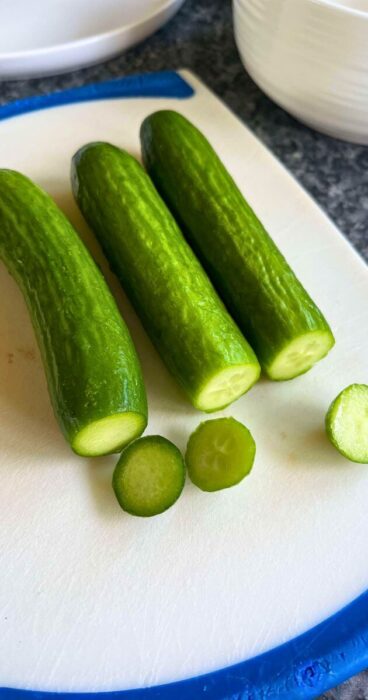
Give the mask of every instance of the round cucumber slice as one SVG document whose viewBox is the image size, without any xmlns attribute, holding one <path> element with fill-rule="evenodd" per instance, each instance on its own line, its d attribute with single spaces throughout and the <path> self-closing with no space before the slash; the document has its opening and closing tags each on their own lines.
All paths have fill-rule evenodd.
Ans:
<svg viewBox="0 0 368 700">
<path fill-rule="evenodd" d="M 113 477 L 113 488 L 120 506 L 129 513 L 138 516 L 147 517 L 157 515 L 163 512 L 173 505 L 180 495 L 184 486 L 185 478 L 185 467 L 183 458 L 177 447 L 167 439 L 160 436 L 148 436 L 137 440 L 124 450 L 116 466 Z"/>
<path fill-rule="evenodd" d="M 334 338 L 328 329 L 323 331 L 315 331 L 304 334 L 296 338 L 287 345 L 283 349 L 276 357 L 271 366 L 265 368 L 267 375 L 273 380 L 288 380 L 307 372 L 311 367 L 328 354 L 334 343 Z"/>
<path fill-rule="evenodd" d="M 147 423 L 144 417 L 140 414 L 132 412 L 127 412 L 110 416 L 93 422 L 84 427 L 75 437 L 71 447 L 81 456 L 98 456 L 116 452 L 120 452 L 122 448 L 133 440 L 141 435 L 145 428 Z"/>
<path fill-rule="evenodd" d="M 255 442 L 249 430 L 241 423 L 231 418 L 221 418 L 202 422 L 189 439 L 185 458 L 189 475 L 193 483 L 205 491 L 215 491 L 231 487 L 239 483 L 243 478 L 249 474 L 253 466 L 256 450 Z"/>
<path fill-rule="evenodd" d="M 260 370 L 259 366 L 252 364 L 247 365 L 241 365 L 227 368 L 219 372 L 214 376 L 210 380 L 202 389 L 196 399 L 195 404 L 198 409 L 207 412 L 217 411 L 227 406 L 248 391 L 253 384 L 258 380 L 260 374 Z"/>
<path fill-rule="evenodd" d="M 332 403 L 326 415 L 326 432 L 331 442 L 338 451 L 349 460 L 354 462 L 368 464 L 368 385 L 362 384 L 352 384 L 343 390 Z"/>
</svg>

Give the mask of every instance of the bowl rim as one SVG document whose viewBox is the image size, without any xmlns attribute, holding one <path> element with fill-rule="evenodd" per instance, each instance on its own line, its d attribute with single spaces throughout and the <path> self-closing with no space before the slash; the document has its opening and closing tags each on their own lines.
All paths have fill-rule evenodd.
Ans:
<svg viewBox="0 0 368 700">
<path fill-rule="evenodd" d="M 336 0 L 302 0 L 306 4 L 324 6 L 335 12 L 360 18 L 364 20 L 368 21 L 368 6 L 367 10 L 363 10 L 351 7 L 344 5 L 336 4 Z M 237 5 L 240 7 L 244 7 L 245 3 L 245 0 L 233 0 L 233 6 Z M 301 0 L 294 0 L 295 2 Z"/>
</svg>

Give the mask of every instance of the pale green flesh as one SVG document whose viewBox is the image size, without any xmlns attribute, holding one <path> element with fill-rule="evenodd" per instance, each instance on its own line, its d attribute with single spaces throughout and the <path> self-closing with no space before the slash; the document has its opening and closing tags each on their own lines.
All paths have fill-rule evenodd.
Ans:
<svg viewBox="0 0 368 700">
<path fill-rule="evenodd" d="M 203 422 L 190 437 L 187 448 L 186 461 L 189 475 L 194 484 L 205 491 L 214 491 L 228 488 L 237 484 L 251 471 L 255 456 L 256 447 L 252 435 L 244 425 L 232 418 L 222 418 Z"/>
<path fill-rule="evenodd" d="M 350 460 L 359 463 L 368 463 L 368 385 L 360 384 L 353 384 L 342 391 L 332 404 L 326 417 L 326 427 L 327 433 L 332 443 L 337 449 L 342 454 Z"/>
<path fill-rule="evenodd" d="M 316 363 L 326 355 L 334 344 L 333 336 L 327 331 L 315 331 L 300 336 L 289 343 L 277 356 L 275 360 L 270 367 L 266 368 L 267 375 L 274 380 L 286 380 L 291 379 L 309 370 Z"/>
<path fill-rule="evenodd" d="M 131 412 L 116 414 L 90 423 L 77 434 L 73 441 L 72 446 L 77 453 L 83 456 L 98 456 L 119 451 L 126 445 L 139 436 L 145 429 L 146 422 L 143 416 L 139 414 Z"/>
<path fill-rule="evenodd" d="M 209 412 L 219 410 L 233 402 L 250 389 L 259 377 L 260 371 L 259 367 L 255 365 L 238 365 L 240 366 L 229 367 L 216 374 L 209 381 L 202 389 L 195 401 L 196 407 L 200 410 Z"/>
<path fill-rule="evenodd" d="M 171 506 L 178 498 L 184 485 L 185 471 L 183 459 L 178 449 L 171 442 L 159 436 L 148 436 L 133 443 L 124 451 L 115 469 L 113 480 L 113 487 L 118 500 L 122 508 L 132 514 L 145 517 L 159 514 Z"/>
</svg>

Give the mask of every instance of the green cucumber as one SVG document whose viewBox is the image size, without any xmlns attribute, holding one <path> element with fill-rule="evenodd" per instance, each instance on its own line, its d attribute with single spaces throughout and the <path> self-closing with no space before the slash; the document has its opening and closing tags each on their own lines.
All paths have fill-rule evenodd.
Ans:
<svg viewBox="0 0 368 700">
<path fill-rule="evenodd" d="M 53 409 L 62 431 L 75 452 L 84 456 L 95 456 L 116 451 L 143 432 L 147 422 L 146 396 L 139 363 L 131 338 L 102 275 L 70 223 L 49 196 L 22 174 L 8 170 L 0 170 L 0 256 L 22 291 L 30 313 L 45 368 Z"/>
<path fill-rule="evenodd" d="M 241 423 L 231 417 L 204 421 L 189 438 L 185 458 L 189 476 L 194 484 L 204 491 L 215 491 L 231 487 L 239 483 L 250 473 L 255 459 L 256 447 L 254 440 L 249 430 Z"/>
<path fill-rule="evenodd" d="M 351 461 L 361 463 L 368 464 L 368 385 L 362 384 L 352 384 L 343 390 L 332 403 L 327 413 L 325 422 L 327 435 L 334 446 L 341 454 Z"/>
<path fill-rule="evenodd" d="M 272 380 L 287 380 L 304 373 L 329 352 L 334 343 L 333 335 L 325 319 L 297 278 L 253 211 L 244 198 L 228 172 L 203 134 L 183 116 L 173 111 L 160 111 L 151 115 L 142 123 L 141 136 L 144 163 L 158 190 L 168 205 L 201 261 L 228 308 L 254 349 L 264 371 Z"/>
<path fill-rule="evenodd" d="M 118 501 L 123 510 L 133 515 L 144 517 L 148 517 L 160 514 L 173 505 L 179 497 L 183 489 L 185 481 L 185 465 L 181 454 L 177 447 L 167 439 L 160 436 L 147 436 L 134 441 L 123 451 L 114 471 L 113 478 L 113 488 Z"/>
<path fill-rule="evenodd" d="M 141 165 L 129 154 L 109 144 L 96 142 L 80 149 L 73 159 L 72 180 L 74 194 L 84 216 L 96 234 L 113 269 L 120 279 L 144 326 L 169 369 L 184 389 L 195 407 L 204 411 L 218 410 L 235 400 L 252 386 L 259 376 L 260 368 L 254 353 L 218 297 L 206 275 Z"/>
</svg>

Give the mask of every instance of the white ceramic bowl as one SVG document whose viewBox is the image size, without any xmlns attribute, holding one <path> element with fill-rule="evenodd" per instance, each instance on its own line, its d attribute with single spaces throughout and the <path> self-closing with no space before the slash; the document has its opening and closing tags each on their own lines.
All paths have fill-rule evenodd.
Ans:
<svg viewBox="0 0 368 700">
<path fill-rule="evenodd" d="M 51 75 L 72 70 L 109 59 L 142 40 L 154 32 L 166 22 L 179 10 L 184 0 L 0 0 L 0 80 L 20 79 Z"/>
<path fill-rule="evenodd" d="M 368 145 L 368 0 L 234 0 L 234 21 L 236 42 L 244 65 L 251 76 L 266 94 L 297 118 L 316 129 L 339 138 Z"/>
</svg>

